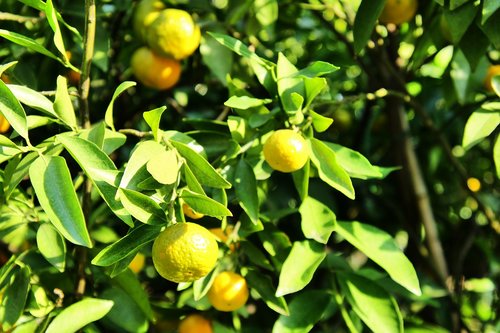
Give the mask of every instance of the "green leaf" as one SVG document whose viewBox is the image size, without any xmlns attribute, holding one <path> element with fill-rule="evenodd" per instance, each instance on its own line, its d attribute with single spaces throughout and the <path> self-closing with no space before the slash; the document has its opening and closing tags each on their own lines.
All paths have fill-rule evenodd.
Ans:
<svg viewBox="0 0 500 333">
<path fill-rule="evenodd" d="M 325 78 L 304 78 L 304 84 L 306 95 L 306 104 L 304 108 L 304 109 L 308 109 L 311 104 L 316 97 L 328 86 L 327 82 Z"/>
<path fill-rule="evenodd" d="M 59 61 L 58 57 L 43 46 L 38 43 L 34 40 L 30 38 L 17 33 L 2 29 L 0 29 L 0 36 L 12 42 L 25 47 L 33 51 L 40 53 L 53 59 Z"/>
<path fill-rule="evenodd" d="M 495 141 L 493 149 L 493 156 L 494 162 L 496 169 L 497 178 L 500 179 L 500 135 L 498 135 Z"/>
<path fill-rule="evenodd" d="M 144 224 L 134 228 L 126 235 L 119 240 L 100 251 L 92 260 L 92 264 L 99 266 L 109 266 L 133 253 L 137 252 L 141 247 L 155 239 L 158 235 L 161 229 L 161 226 L 155 226 Z"/>
<path fill-rule="evenodd" d="M 354 311 L 374 333 L 400 333 L 404 332 L 403 325 L 403 320 L 397 304 L 393 297 L 384 289 L 371 280 L 358 275 L 344 272 L 338 272 L 337 275 L 342 293 L 351 305 Z"/>
<path fill-rule="evenodd" d="M 256 291 L 268 306 L 271 309 L 280 314 L 285 316 L 289 315 L 289 310 L 285 298 L 281 296 L 277 297 L 275 294 L 275 288 L 273 284 L 272 280 L 269 276 L 255 270 L 249 269 L 247 273 L 245 274 L 245 278 L 250 288 Z"/>
<path fill-rule="evenodd" d="M 281 53 L 279 52 L 277 66 L 277 86 L 280 99 L 284 110 L 289 113 L 294 113 L 300 110 L 302 106 L 302 102 L 305 95 L 304 79 L 296 77 L 295 76 L 298 71 L 296 67 Z M 302 101 L 296 97 L 292 97 L 294 93 L 302 97 Z"/>
<path fill-rule="evenodd" d="M 16 98 L 22 103 L 26 105 L 42 112 L 52 117 L 59 118 L 55 111 L 52 102 L 46 97 L 40 93 L 32 89 L 25 86 L 9 84 L 8 86 Z"/>
<path fill-rule="evenodd" d="M 239 109 L 246 110 L 250 108 L 261 106 L 271 103 L 273 101 L 270 99 L 261 99 L 248 96 L 232 96 L 223 104 L 226 106 Z"/>
<path fill-rule="evenodd" d="M 50 221 L 63 236 L 72 243 L 88 247 L 92 247 L 92 242 L 88 233 L 85 220 L 80 203 L 73 185 L 69 169 L 64 158 L 57 156 L 52 157 L 48 156 L 41 156 L 34 161 L 29 169 L 29 176 L 40 205 L 48 216 Z"/>
<path fill-rule="evenodd" d="M 93 143 L 78 137 L 63 134 L 57 136 L 57 139 L 72 156 L 91 180 L 101 196 L 113 212 L 118 217 L 131 227 L 133 224 L 132 219 L 119 200 L 115 198 L 117 190 L 115 183 L 111 184 L 108 178 L 109 172 L 117 171 L 115 165 L 107 155 Z"/>
<path fill-rule="evenodd" d="M 363 155 L 358 152 L 343 146 L 334 143 L 326 142 L 326 144 L 329 148 L 335 152 L 336 159 L 338 164 L 348 173 L 350 177 L 362 179 L 377 178 L 383 178 L 383 175 L 378 168 L 372 165 Z"/>
<path fill-rule="evenodd" d="M 497 96 L 500 97 L 500 75 L 496 75 L 491 79 L 492 87 Z"/>
<path fill-rule="evenodd" d="M 256 246 L 252 242 L 248 241 L 243 241 L 241 239 L 238 243 L 241 249 L 241 252 L 245 254 L 249 260 L 255 265 L 271 271 L 274 269 L 270 262 L 263 252 Z M 239 235 L 240 234 L 245 231 L 242 227 L 238 231 Z M 274 290 L 273 293 L 274 296 Z"/>
<path fill-rule="evenodd" d="M 158 136 L 161 117 L 163 113 L 166 109 L 166 105 L 143 113 L 143 117 L 148 125 L 149 125 L 152 131 L 154 138 L 157 142 L 160 140 L 160 137 Z"/>
<path fill-rule="evenodd" d="M 102 318 L 113 308 L 114 304 L 112 301 L 94 298 L 87 298 L 72 304 L 61 311 L 52 321 L 46 329 L 45 333 L 73 333 L 78 331 L 85 326 Z"/>
<path fill-rule="evenodd" d="M 222 84 L 226 85 L 226 77 L 230 72 L 232 68 L 233 62 L 233 53 L 229 49 L 225 47 L 215 40 L 212 36 L 208 35 L 201 36 L 202 37 L 199 49 L 202 57 L 202 61 Z M 224 59 L 224 62 L 219 60 Z"/>
<path fill-rule="evenodd" d="M 59 233 L 50 223 L 44 223 L 40 225 L 37 231 L 36 237 L 38 248 L 45 259 L 55 267 L 57 268 L 59 272 L 64 272 L 65 268 L 66 244 L 63 237 Z"/>
<path fill-rule="evenodd" d="M 336 66 L 327 62 L 321 61 L 314 61 L 309 65 L 305 68 L 295 73 L 294 76 L 301 77 L 310 78 L 314 78 L 320 76 L 322 76 L 333 73 L 339 69 L 340 68 Z"/>
<path fill-rule="evenodd" d="M 299 210 L 301 217 L 301 224 L 302 230 L 306 238 L 311 239 L 323 244 L 327 243 L 331 234 L 335 228 L 336 217 L 333 211 L 319 201 L 309 196 L 305 198 L 299 208 Z"/>
<path fill-rule="evenodd" d="M 234 179 L 234 184 L 236 196 L 240 205 L 249 217 L 253 224 L 257 224 L 259 219 L 259 203 L 257 189 L 257 182 L 252 168 L 244 159 L 240 159 L 237 164 Z"/>
<path fill-rule="evenodd" d="M 449 28 L 450 33 L 452 38 L 453 44 L 457 44 L 462 38 L 474 20 L 479 6 L 474 5 L 473 3 L 470 3 L 455 10 L 451 10 L 445 9 L 443 13 L 445 19 Z"/>
<path fill-rule="evenodd" d="M 496 0 L 484 0 L 483 2 L 481 22 L 484 25 L 487 20 L 497 11 L 500 9 L 500 3 Z"/>
<path fill-rule="evenodd" d="M 19 102 L 11 91 L 4 82 L 0 79 L 0 114 L 4 114 L 3 115 L 18 134 L 22 137 L 28 141 L 28 128 L 27 123 L 26 114 L 24 110 Z"/>
<path fill-rule="evenodd" d="M 407 333 L 450 333 L 449 329 L 447 329 L 442 327 L 426 324 L 418 324 L 418 326 L 408 326 L 410 327 L 405 326 L 405 328 L 404 332 Z"/>
<path fill-rule="evenodd" d="M 133 190 L 122 188 L 118 188 L 118 194 L 120 195 L 120 199 L 123 205 L 132 216 L 143 223 L 155 225 L 164 225 L 166 222 L 166 217 L 165 213 L 157 202 L 150 197 L 142 193 Z"/>
<path fill-rule="evenodd" d="M 309 290 L 295 296 L 289 305 L 289 315 L 284 315 L 282 314 L 274 324 L 272 333 L 308 333 L 322 317 L 332 300 L 332 296 L 323 290 Z"/>
<path fill-rule="evenodd" d="M 138 83 L 131 81 L 124 81 L 116 88 L 114 92 L 111 100 L 106 110 L 105 115 L 105 122 L 114 132 L 115 128 L 114 125 L 113 112 L 114 100 L 115 102 L 116 98 L 126 90 L 134 86 Z"/>
<path fill-rule="evenodd" d="M 0 76 L 7 70 L 11 67 L 17 65 L 18 61 L 14 61 L 4 64 L 0 64 Z"/>
<path fill-rule="evenodd" d="M 54 44 L 58 50 L 64 58 L 66 62 L 68 61 L 66 53 L 66 50 L 60 28 L 58 22 L 57 16 L 57 12 L 53 5 L 52 0 L 46 0 L 45 11 L 47 18 L 49 24 L 54 33 L 54 37 L 53 38 Z"/>
<path fill-rule="evenodd" d="M 472 72 L 475 71 L 479 62 L 483 57 L 487 50 L 490 45 L 490 41 L 480 28 L 473 24 L 469 28 L 460 42 L 459 45 L 469 63 Z"/>
<path fill-rule="evenodd" d="M 464 133 L 462 141 L 462 145 L 465 149 L 469 149 L 476 144 L 486 137 L 490 135 L 497 127 L 500 123 L 500 112 L 496 111 L 487 111 L 483 109 L 479 109 L 471 114 L 467 121 L 465 126 Z"/>
<path fill-rule="evenodd" d="M 170 140 L 183 143 L 188 146 L 195 151 L 200 155 L 206 159 L 207 155 L 205 151 L 205 148 L 192 137 L 184 133 L 172 130 L 163 132 L 163 139 L 167 142 Z M 226 129 L 226 123 L 224 123 L 223 128 L 217 128 L 216 131 L 221 131 Z"/>
<path fill-rule="evenodd" d="M 292 177 L 294 182 L 295 187 L 301 199 L 302 200 L 303 200 L 308 196 L 309 190 L 309 185 L 311 165 L 309 161 L 307 161 L 303 168 L 300 169 L 292 173 Z"/>
<path fill-rule="evenodd" d="M 184 175 L 184 179 L 189 189 L 197 193 L 205 195 L 205 192 L 203 188 L 192 171 L 187 164 L 184 163 L 182 166 L 182 174 Z"/>
<path fill-rule="evenodd" d="M 312 120 L 313 128 L 314 126 L 315 131 L 320 133 L 325 131 L 330 127 L 333 122 L 333 119 L 329 118 L 317 113 L 312 110 L 309 110 L 309 115 L 311 116 Z"/>
<path fill-rule="evenodd" d="M 490 17 L 481 27 L 483 31 L 488 37 L 490 41 L 496 49 L 500 49 L 500 34 L 498 34 L 498 32 L 500 28 L 500 11 L 496 10 Z"/>
<path fill-rule="evenodd" d="M 412 264 L 399 248 L 393 238 L 386 232 L 373 226 L 355 221 L 349 222 L 337 221 L 335 232 L 337 233 L 385 270 L 393 280 L 417 296 L 421 295 L 418 277 Z"/>
<path fill-rule="evenodd" d="M 206 196 L 186 189 L 184 189 L 180 192 L 179 197 L 191 207 L 195 211 L 202 214 L 215 217 L 220 219 L 226 216 L 232 216 L 232 213 L 223 205 L 217 201 Z"/>
<path fill-rule="evenodd" d="M 189 167 L 193 172 L 200 184 L 212 187 L 219 188 L 230 188 L 231 184 L 226 180 L 212 167 L 208 161 L 201 156 L 195 151 L 187 145 L 178 141 L 170 140 L 170 143 L 177 149 L 180 154 L 186 161 Z"/>
<path fill-rule="evenodd" d="M 28 292 L 30 288 L 30 270 L 27 265 L 15 270 L 11 276 L 11 280 L 2 297 L 0 307 L 0 330 L 3 326 L 4 331 L 9 331 L 15 324 L 22 314 L 26 303 Z"/>
<path fill-rule="evenodd" d="M 276 296 L 279 297 L 302 290 L 312 279 L 314 273 L 326 256 L 326 253 L 323 245 L 311 240 L 294 241 L 291 251 L 283 264 L 280 274 L 278 287 L 276 291 Z"/>
<path fill-rule="evenodd" d="M 139 277 L 130 270 L 125 270 L 125 271 L 113 278 L 113 282 L 126 292 L 133 300 L 136 304 L 141 310 L 148 319 L 154 320 L 154 314 L 149 300 L 149 296 L 138 278 Z"/>
<path fill-rule="evenodd" d="M 55 99 L 53 106 L 56 113 L 61 120 L 72 128 L 77 128 L 77 123 L 75 113 L 71 99 L 68 92 L 67 85 L 67 79 L 63 76 L 59 75 L 57 78 L 57 87 Z"/>
<path fill-rule="evenodd" d="M 277 0 L 255 0 L 254 3 L 255 16 L 258 22 L 264 27 L 274 24 L 278 18 L 278 13 L 279 9 Z"/>
<path fill-rule="evenodd" d="M 329 185 L 338 190 L 349 198 L 354 200 L 355 196 L 354 189 L 350 178 L 346 171 L 340 166 L 336 160 L 336 153 L 328 147 L 325 143 L 312 137 L 309 141 L 311 154 L 310 155 L 311 160 L 318 170 L 320 179 L 321 179 Z"/>
<path fill-rule="evenodd" d="M 216 266 L 216 268 L 210 271 L 209 274 L 193 282 L 193 292 L 194 300 L 197 301 L 201 300 L 207 293 L 209 290 L 215 278 L 219 273 L 219 270 L 220 266 Z"/>
<path fill-rule="evenodd" d="M 123 289 L 113 286 L 103 291 L 99 296 L 100 298 L 108 300 L 114 304 L 110 311 L 105 316 L 102 320 L 104 322 L 111 322 L 111 325 L 116 328 L 117 331 L 144 333 L 148 331 L 148 322 L 146 317 L 132 297 Z"/>
<path fill-rule="evenodd" d="M 354 45 L 354 49 L 356 53 L 360 53 L 364 48 L 370 38 L 370 37 L 378 19 L 384 7 L 386 0 L 365 0 L 361 2 L 355 17 L 353 29 Z"/>
<path fill-rule="evenodd" d="M 147 162 L 146 166 L 147 170 L 153 177 L 156 181 L 160 183 L 165 185 L 172 184 L 176 183 L 179 177 L 180 165 L 177 156 L 176 151 L 172 150 L 165 150 L 165 148 L 160 151 Z"/>
</svg>

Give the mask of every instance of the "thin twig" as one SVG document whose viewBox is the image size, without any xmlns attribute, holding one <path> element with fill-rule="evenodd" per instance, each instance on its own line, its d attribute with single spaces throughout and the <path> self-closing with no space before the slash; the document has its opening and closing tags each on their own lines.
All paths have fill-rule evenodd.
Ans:
<svg viewBox="0 0 500 333">
<path fill-rule="evenodd" d="M 30 22 L 34 24 L 43 19 L 42 17 L 35 17 L 23 16 L 10 13 L 6 12 L 0 12 L 0 21 L 14 21 L 19 23 L 23 23 Z"/>
<path fill-rule="evenodd" d="M 134 136 L 140 138 L 148 138 L 153 137 L 153 135 L 151 131 L 144 132 L 134 129 L 130 129 L 126 128 L 128 129 L 121 129 L 117 131 L 122 134 Z"/>
</svg>

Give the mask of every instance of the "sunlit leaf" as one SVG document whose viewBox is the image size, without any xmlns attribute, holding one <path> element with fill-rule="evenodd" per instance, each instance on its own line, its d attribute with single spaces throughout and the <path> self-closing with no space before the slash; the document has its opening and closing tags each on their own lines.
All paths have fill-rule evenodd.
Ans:
<svg viewBox="0 0 500 333">
<path fill-rule="evenodd" d="M 59 233 L 52 225 L 47 223 L 44 223 L 38 228 L 36 237 L 38 248 L 47 261 L 55 267 L 61 272 L 63 272 L 65 268 L 66 245 L 64 239 Z"/>
</svg>

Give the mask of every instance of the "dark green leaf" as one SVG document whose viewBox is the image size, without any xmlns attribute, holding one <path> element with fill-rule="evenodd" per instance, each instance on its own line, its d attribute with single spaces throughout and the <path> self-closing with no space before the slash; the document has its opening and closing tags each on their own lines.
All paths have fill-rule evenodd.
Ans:
<svg viewBox="0 0 500 333">
<path fill-rule="evenodd" d="M 474 72 L 479 62 L 486 52 L 490 44 L 489 40 L 482 30 L 473 23 L 467 31 L 464 36 L 461 40 L 459 44 L 460 49 L 462 50 L 470 65 L 472 73 Z"/>
<path fill-rule="evenodd" d="M 462 38 L 467 30 L 474 20 L 479 7 L 470 2 L 468 4 L 459 8 L 455 10 L 444 9 L 444 17 L 447 23 L 454 44 L 458 44 L 458 43 Z"/>
<path fill-rule="evenodd" d="M 496 0 L 484 0 L 482 9 L 482 13 L 481 24 L 484 24 L 491 16 L 493 14 L 500 9 L 500 3 Z"/>
<path fill-rule="evenodd" d="M 47 223 L 44 223 L 38 228 L 36 237 L 37 241 L 38 248 L 47 261 L 57 268 L 60 272 L 64 272 L 65 266 L 66 244 L 63 238 L 55 228 L 51 224 Z"/>
<path fill-rule="evenodd" d="M 418 277 L 412 264 L 399 248 L 393 238 L 386 232 L 373 226 L 354 221 L 351 222 L 337 221 L 335 231 L 347 241 L 362 252 L 386 271 L 393 280 L 408 290 L 416 295 L 421 295 Z"/>
<path fill-rule="evenodd" d="M 7 331 L 14 325 L 22 314 L 26 303 L 28 292 L 30 288 L 30 270 L 27 265 L 15 270 L 11 277 L 9 285 L 4 292 L 0 306 L 0 323 L 4 330 Z"/>
<path fill-rule="evenodd" d="M 42 54 L 51 58 L 55 60 L 59 60 L 56 55 L 51 52 L 31 38 L 24 36 L 20 34 L 2 29 L 0 29 L 0 36 L 12 42 L 25 47 L 31 50 Z"/>
<path fill-rule="evenodd" d="M 245 274 L 245 278 L 250 288 L 254 290 L 259 294 L 269 307 L 271 309 L 282 315 L 286 316 L 289 315 L 289 310 L 285 298 L 281 296 L 277 297 L 275 294 L 275 288 L 272 281 L 270 277 L 259 272 L 258 271 L 249 269 L 247 273 Z"/>
<path fill-rule="evenodd" d="M 294 242 L 291 251 L 283 264 L 280 274 L 278 287 L 276 293 L 277 297 L 282 296 L 302 290 L 312 279 L 316 270 L 326 256 L 326 254 L 324 246 L 312 240 L 306 240 Z"/>
<path fill-rule="evenodd" d="M 99 296 L 100 298 L 108 300 L 114 304 L 110 311 L 105 316 L 102 321 L 106 323 L 111 322 L 112 327 L 115 327 L 115 330 L 126 332 L 146 333 L 148 329 L 148 322 L 146 317 L 138 305 L 126 291 L 117 287 L 110 287 L 102 292 Z"/>
<path fill-rule="evenodd" d="M 26 113 L 19 102 L 9 88 L 5 84 L 1 79 L 0 82 L 0 114 L 4 114 L 3 115 L 18 134 L 25 139 L 29 141 L 28 134 L 28 129 L 26 117 Z"/>
<path fill-rule="evenodd" d="M 209 35 L 205 35 L 207 36 L 203 36 L 199 47 L 203 62 L 217 78 L 222 84 L 226 85 L 226 77 L 230 72 L 232 67 L 233 61 L 233 53 L 227 48 L 222 45 Z M 224 59 L 224 61 L 220 61 L 220 59 Z"/>
<path fill-rule="evenodd" d="M 311 197 L 306 197 L 300 206 L 299 211 L 301 215 L 301 224 L 302 230 L 306 238 L 315 240 L 320 243 L 327 244 L 331 234 L 335 228 L 336 217 L 333 211 L 331 210 L 325 205 L 319 201 Z"/>
<path fill-rule="evenodd" d="M 45 333 L 73 333 L 78 331 L 85 326 L 102 318 L 113 308 L 114 304 L 112 301 L 94 298 L 87 298 L 72 304 L 61 311 L 52 321 L 46 329 Z"/>
<path fill-rule="evenodd" d="M 106 110 L 105 115 L 105 122 L 113 131 L 115 130 L 114 126 L 113 111 L 114 102 L 118 96 L 124 92 L 126 90 L 136 85 L 136 82 L 128 81 L 124 81 L 116 88 L 114 92 L 111 100 Z"/>
<path fill-rule="evenodd" d="M 257 184 L 254 172 L 250 165 L 243 159 L 240 159 L 237 164 L 234 179 L 234 183 L 236 196 L 240 205 L 247 214 L 252 222 L 254 224 L 258 223 L 259 217 L 259 203 L 257 191 Z"/>
<path fill-rule="evenodd" d="M 268 270 L 274 270 L 270 262 L 261 250 L 255 246 L 252 242 L 248 241 L 240 241 L 239 244 L 242 254 L 243 252 L 254 265 L 259 266 Z M 240 227 L 239 232 L 243 231 Z"/>
<path fill-rule="evenodd" d="M 41 156 L 33 162 L 29 169 L 30 179 L 41 207 L 47 214 L 51 222 L 56 228 L 66 239 L 75 244 L 88 247 L 92 247 L 92 242 L 88 233 L 85 220 L 79 200 L 76 194 L 68 167 L 64 158 L 57 156 Z"/>
<path fill-rule="evenodd" d="M 120 200 L 127 211 L 135 218 L 143 223 L 157 225 L 164 225 L 166 222 L 166 215 L 157 202 L 150 197 L 142 193 L 132 190 L 123 188 L 119 188 L 118 193 L 120 196 Z"/>
<path fill-rule="evenodd" d="M 364 48 L 370 38 L 378 18 L 383 10 L 386 0 L 363 0 L 360 5 L 356 14 L 353 30 L 354 42 L 354 48 L 356 53 L 360 53 Z"/>
<path fill-rule="evenodd" d="M 138 278 L 139 277 L 130 270 L 127 270 L 113 278 L 113 282 L 115 283 L 129 295 L 134 301 L 148 319 L 153 320 L 154 318 L 154 314 L 149 300 L 149 296 Z"/>
</svg>

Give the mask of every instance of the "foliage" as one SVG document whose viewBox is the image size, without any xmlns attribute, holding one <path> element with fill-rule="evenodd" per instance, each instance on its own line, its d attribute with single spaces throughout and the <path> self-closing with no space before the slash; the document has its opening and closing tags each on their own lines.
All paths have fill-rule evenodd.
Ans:
<svg viewBox="0 0 500 333">
<path fill-rule="evenodd" d="M 179 319 L 196 312 L 211 320 L 214 332 L 449 332 L 498 332 L 498 253 L 500 153 L 500 76 L 492 78 L 493 91 L 486 90 L 483 79 L 490 65 L 500 62 L 500 6 L 497 1 L 420 1 L 416 17 L 398 26 L 378 24 L 385 0 L 235 1 L 163 1 L 166 7 L 186 10 L 202 28 L 200 49 L 182 62 L 181 80 L 167 92 L 137 84 L 130 68 L 132 53 L 144 44 L 132 29 L 137 1 L 78 1 L 4 0 L 0 5 L 0 113 L 13 128 L 0 136 L 0 330 L 16 332 L 175 332 Z M 151 260 L 152 243 L 166 226 L 188 221 L 181 206 L 185 203 L 204 216 L 195 222 L 205 227 L 226 229 L 229 238 L 221 243 L 217 265 L 207 276 L 191 283 L 172 283 L 159 276 Z M 273 170 L 264 160 L 263 145 L 275 130 L 291 128 L 305 137 L 310 155 L 303 168 L 290 174 Z M 231 313 L 216 311 L 205 296 L 219 272 L 233 271 L 245 277 L 251 294 L 245 306 Z M 146 256 L 145 268 L 135 274 L 127 267 L 139 252 Z M 472 176 L 480 181 L 480 189 L 466 186 Z"/>
</svg>

